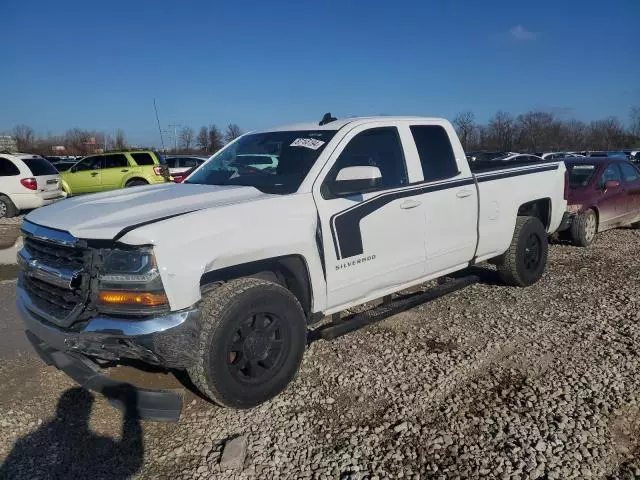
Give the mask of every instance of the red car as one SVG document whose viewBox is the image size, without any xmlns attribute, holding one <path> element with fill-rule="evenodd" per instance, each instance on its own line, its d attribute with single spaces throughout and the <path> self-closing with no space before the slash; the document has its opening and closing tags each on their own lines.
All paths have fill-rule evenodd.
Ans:
<svg viewBox="0 0 640 480">
<path fill-rule="evenodd" d="M 571 214 L 568 225 L 565 225 L 573 245 L 586 247 L 593 241 L 596 233 L 618 227 L 627 226 L 640 227 L 640 170 L 633 164 L 623 159 L 615 158 L 586 158 L 564 159 L 568 172 L 568 210 Z"/>
<path fill-rule="evenodd" d="M 173 181 L 176 183 L 181 183 L 198 167 L 193 167 L 189 169 L 189 170 L 172 175 Z"/>
</svg>

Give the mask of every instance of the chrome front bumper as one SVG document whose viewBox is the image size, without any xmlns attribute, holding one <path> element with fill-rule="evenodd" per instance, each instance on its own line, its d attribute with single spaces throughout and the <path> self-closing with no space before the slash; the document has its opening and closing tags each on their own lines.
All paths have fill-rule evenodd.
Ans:
<svg viewBox="0 0 640 480">
<path fill-rule="evenodd" d="M 186 368 L 192 365 L 199 340 L 200 330 L 200 310 L 195 308 L 174 312 L 164 315 L 141 319 L 118 318 L 107 316 L 97 316 L 80 323 L 80 328 L 60 328 L 50 323 L 35 313 L 39 310 L 32 303 L 28 295 L 22 288 L 17 287 L 17 307 L 28 332 L 53 349 L 64 352 L 74 353 L 105 360 L 116 361 L 127 359 L 141 360 L 148 363 L 169 368 Z"/>
</svg>

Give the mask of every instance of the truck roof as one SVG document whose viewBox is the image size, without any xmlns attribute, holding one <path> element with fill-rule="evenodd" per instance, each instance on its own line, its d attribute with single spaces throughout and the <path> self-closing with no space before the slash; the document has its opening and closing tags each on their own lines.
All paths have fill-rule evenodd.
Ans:
<svg viewBox="0 0 640 480">
<path fill-rule="evenodd" d="M 386 121 L 390 122 L 397 121 L 427 121 L 431 122 L 444 120 L 442 118 L 430 117 L 408 116 L 372 116 L 368 117 L 355 117 L 335 120 L 320 126 L 318 122 L 309 122 L 284 125 L 272 128 L 260 129 L 251 133 L 258 133 L 278 131 L 331 130 L 338 130 L 348 124 L 360 124 L 375 121 Z"/>
</svg>

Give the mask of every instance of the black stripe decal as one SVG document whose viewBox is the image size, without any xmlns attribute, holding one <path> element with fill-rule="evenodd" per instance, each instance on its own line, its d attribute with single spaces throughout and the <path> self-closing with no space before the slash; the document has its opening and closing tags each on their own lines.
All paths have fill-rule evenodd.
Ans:
<svg viewBox="0 0 640 480">
<path fill-rule="evenodd" d="M 478 174 L 473 178 L 469 178 L 426 185 L 416 185 L 400 190 L 383 193 L 368 200 L 355 205 L 333 215 L 330 220 L 330 226 L 337 260 L 344 259 L 363 254 L 362 235 L 360 229 L 360 221 L 364 218 L 392 201 L 402 198 L 453 188 L 489 181 L 554 170 L 558 170 L 559 164 L 552 164 L 537 167 L 491 173 Z"/>
<path fill-rule="evenodd" d="M 546 165 L 538 167 L 521 170 L 500 172 L 493 173 L 483 173 L 475 175 L 479 182 L 483 182 L 490 181 L 507 178 L 524 175 L 535 173 L 539 173 L 547 171 L 557 170 L 559 166 L 556 163 L 551 165 Z"/>
<path fill-rule="evenodd" d="M 331 228 L 337 259 L 343 259 L 358 255 L 363 253 L 362 237 L 359 225 L 361 220 L 378 209 L 395 200 L 406 197 L 452 188 L 474 184 L 474 178 L 465 179 L 436 184 L 425 185 L 417 187 L 384 193 L 333 215 L 330 220 Z"/>
<path fill-rule="evenodd" d="M 121 230 L 113 239 L 114 241 L 118 240 L 128 233 L 138 228 L 155 223 L 187 214 L 192 213 L 199 210 L 192 210 L 161 217 L 143 222 L 131 225 Z"/>
</svg>

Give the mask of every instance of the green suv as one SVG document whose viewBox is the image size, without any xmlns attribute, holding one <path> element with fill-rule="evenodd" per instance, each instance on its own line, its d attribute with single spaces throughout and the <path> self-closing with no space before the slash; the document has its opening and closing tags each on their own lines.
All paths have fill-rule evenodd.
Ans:
<svg viewBox="0 0 640 480">
<path fill-rule="evenodd" d="M 128 151 L 86 156 L 67 171 L 61 173 L 62 187 L 69 195 L 84 193 L 98 192 L 134 186 L 163 183 L 170 180 L 168 167 L 164 164 L 160 155 L 152 151 Z"/>
</svg>

